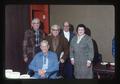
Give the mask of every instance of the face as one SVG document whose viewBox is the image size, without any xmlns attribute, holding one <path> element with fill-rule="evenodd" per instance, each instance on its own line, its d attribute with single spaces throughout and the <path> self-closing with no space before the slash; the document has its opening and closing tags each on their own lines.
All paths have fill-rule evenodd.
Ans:
<svg viewBox="0 0 120 84">
<path fill-rule="evenodd" d="M 85 32 L 85 31 L 83 27 L 79 27 L 77 32 L 78 36 L 80 36 L 86 33 Z"/>
<path fill-rule="evenodd" d="M 70 23 L 66 22 L 64 24 L 64 31 L 68 32 L 69 30 L 69 24 Z"/>
<path fill-rule="evenodd" d="M 33 22 L 32 25 L 32 26 L 34 30 L 38 30 L 40 26 L 40 24 L 37 20 Z"/>
<path fill-rule="evenodd" d="M 56 37 L 57 36 L 58 36 L 60 30 L 58 29 L 51 29 L 51 31 L 52 35 Z"/>
<path fill-rule="evenodd" d="M 49 45 L 45 43 L 41 43 L 41 46 L 40 47 L 43 53 L 47 53 L 49 49 Z"/>
</svg>

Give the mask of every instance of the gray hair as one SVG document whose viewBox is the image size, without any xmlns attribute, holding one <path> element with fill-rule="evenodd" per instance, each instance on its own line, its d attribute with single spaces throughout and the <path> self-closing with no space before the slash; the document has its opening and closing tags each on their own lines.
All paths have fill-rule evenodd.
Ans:
<svg viewBox="0 0 120 84">
<path fill-rule="evenodd" d="M 40 43 L 40 45 L 43 43 L 47 44 L 48 45 L 49 45 L 47 40 L 42 40 Z"/>
<path fill-rule="evenodd" d="M 36 22 L 36 20 L 39 24 L 40 23 L 40 19 L 38 18 L 34 18 L 31 23 L 32 24 Z"/>
<path fill-rule="evenodd" d="M 60 29 L 60 26 L 56 24 L 54 25 L 53 26 L 52 24 L 51 29 Z"/>
</svg>

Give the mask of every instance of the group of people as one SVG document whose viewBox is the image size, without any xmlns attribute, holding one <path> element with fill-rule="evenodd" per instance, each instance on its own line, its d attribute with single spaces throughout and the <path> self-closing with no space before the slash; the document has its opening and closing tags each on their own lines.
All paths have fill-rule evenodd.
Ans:
<svg viewBox="0 0 120 84">
<path fill-rule="evenodd" d="M 38 18 L 34 18 L 31 23 L 32 28 L 28 29 L 25 33 L 23 44 L 23 51 L 24 61 L 26 62 L 28 69 L 28 70 L 32 70 L 35 72 L 33 76 L 34 78 L 41 79 L 47 78 L 51 72 L 55 71 L 59 71 L 59 75 L 63 76 L 66 79 L 89 79 L 93 78 L 92 65 L 93 58 L 94 56 L 94 52 L 92 38 L 85 33 L 86 27 L 84 24 L 79 24 L 76 29 L 76 33 L 74 33 L 69 30 L 70 26 L 70 23 L 67 21 L 64 22 L 62 32 L 60 26 L 56 24 L 51 26 L 50 29 L 50 34 L 46 35 L 45 34 L 42 29 L 40 25 L 40 21 Z M 56 74 L 51 77 L 51 78 L 55 79 L 56 75 Z"/>
</svg>

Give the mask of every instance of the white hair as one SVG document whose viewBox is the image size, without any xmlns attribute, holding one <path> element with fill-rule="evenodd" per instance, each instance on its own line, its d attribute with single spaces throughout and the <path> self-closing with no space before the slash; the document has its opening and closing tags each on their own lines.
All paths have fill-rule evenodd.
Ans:
<svg viewBox="0 0 120 84">
<path fill-rule="evenodd" d="M 40 19 L 38 18 L 34 18 L 31 23 L 32 24 L 36 22 L 39 22 L 40 24 Z"/>
<path fill-rule="evenodd" d="M 47 44 L 48 45 L 49 45 L 47 40 L 42 40 L 40 43 L 40 45 L 43 43 Z"/>
<path fill-rule="evenodd" d="M 52 24 L 51 29 L 60 29 L 60 26 L 56 24 L 54 25 L 53 26 Z"/>
</svg>

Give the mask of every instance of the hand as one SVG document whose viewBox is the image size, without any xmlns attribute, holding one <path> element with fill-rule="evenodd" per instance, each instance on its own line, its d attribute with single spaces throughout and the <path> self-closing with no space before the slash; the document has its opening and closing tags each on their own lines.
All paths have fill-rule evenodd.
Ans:
<svg viewBox="0 0 120 84">
<path fill-rule="evenodd" d="M 47 70 L 41 69 L 37 72 L 42 76 L 44 76 L 46 71 Z"/>
<path fill-rule="evenodd" d="M 91 62 L 89 61 L 87 61 L 87 64 L 86 64 L 88 68 L 91 67 Z"/>
<path fill-rule="evenodd" d="M 64 63 L 64 59 L 60 59 L 60 62 L 63 63 Z"/>
<path fill-rule="evenodd" d="M 74 65 L 74 60 L 71 60 L 71 64 Z"/>
<path fill-rule="evenodd" d="M 27 62 L 28 61 L 28 57 L 24 57 L 24 61 Z"/>
</svg>

